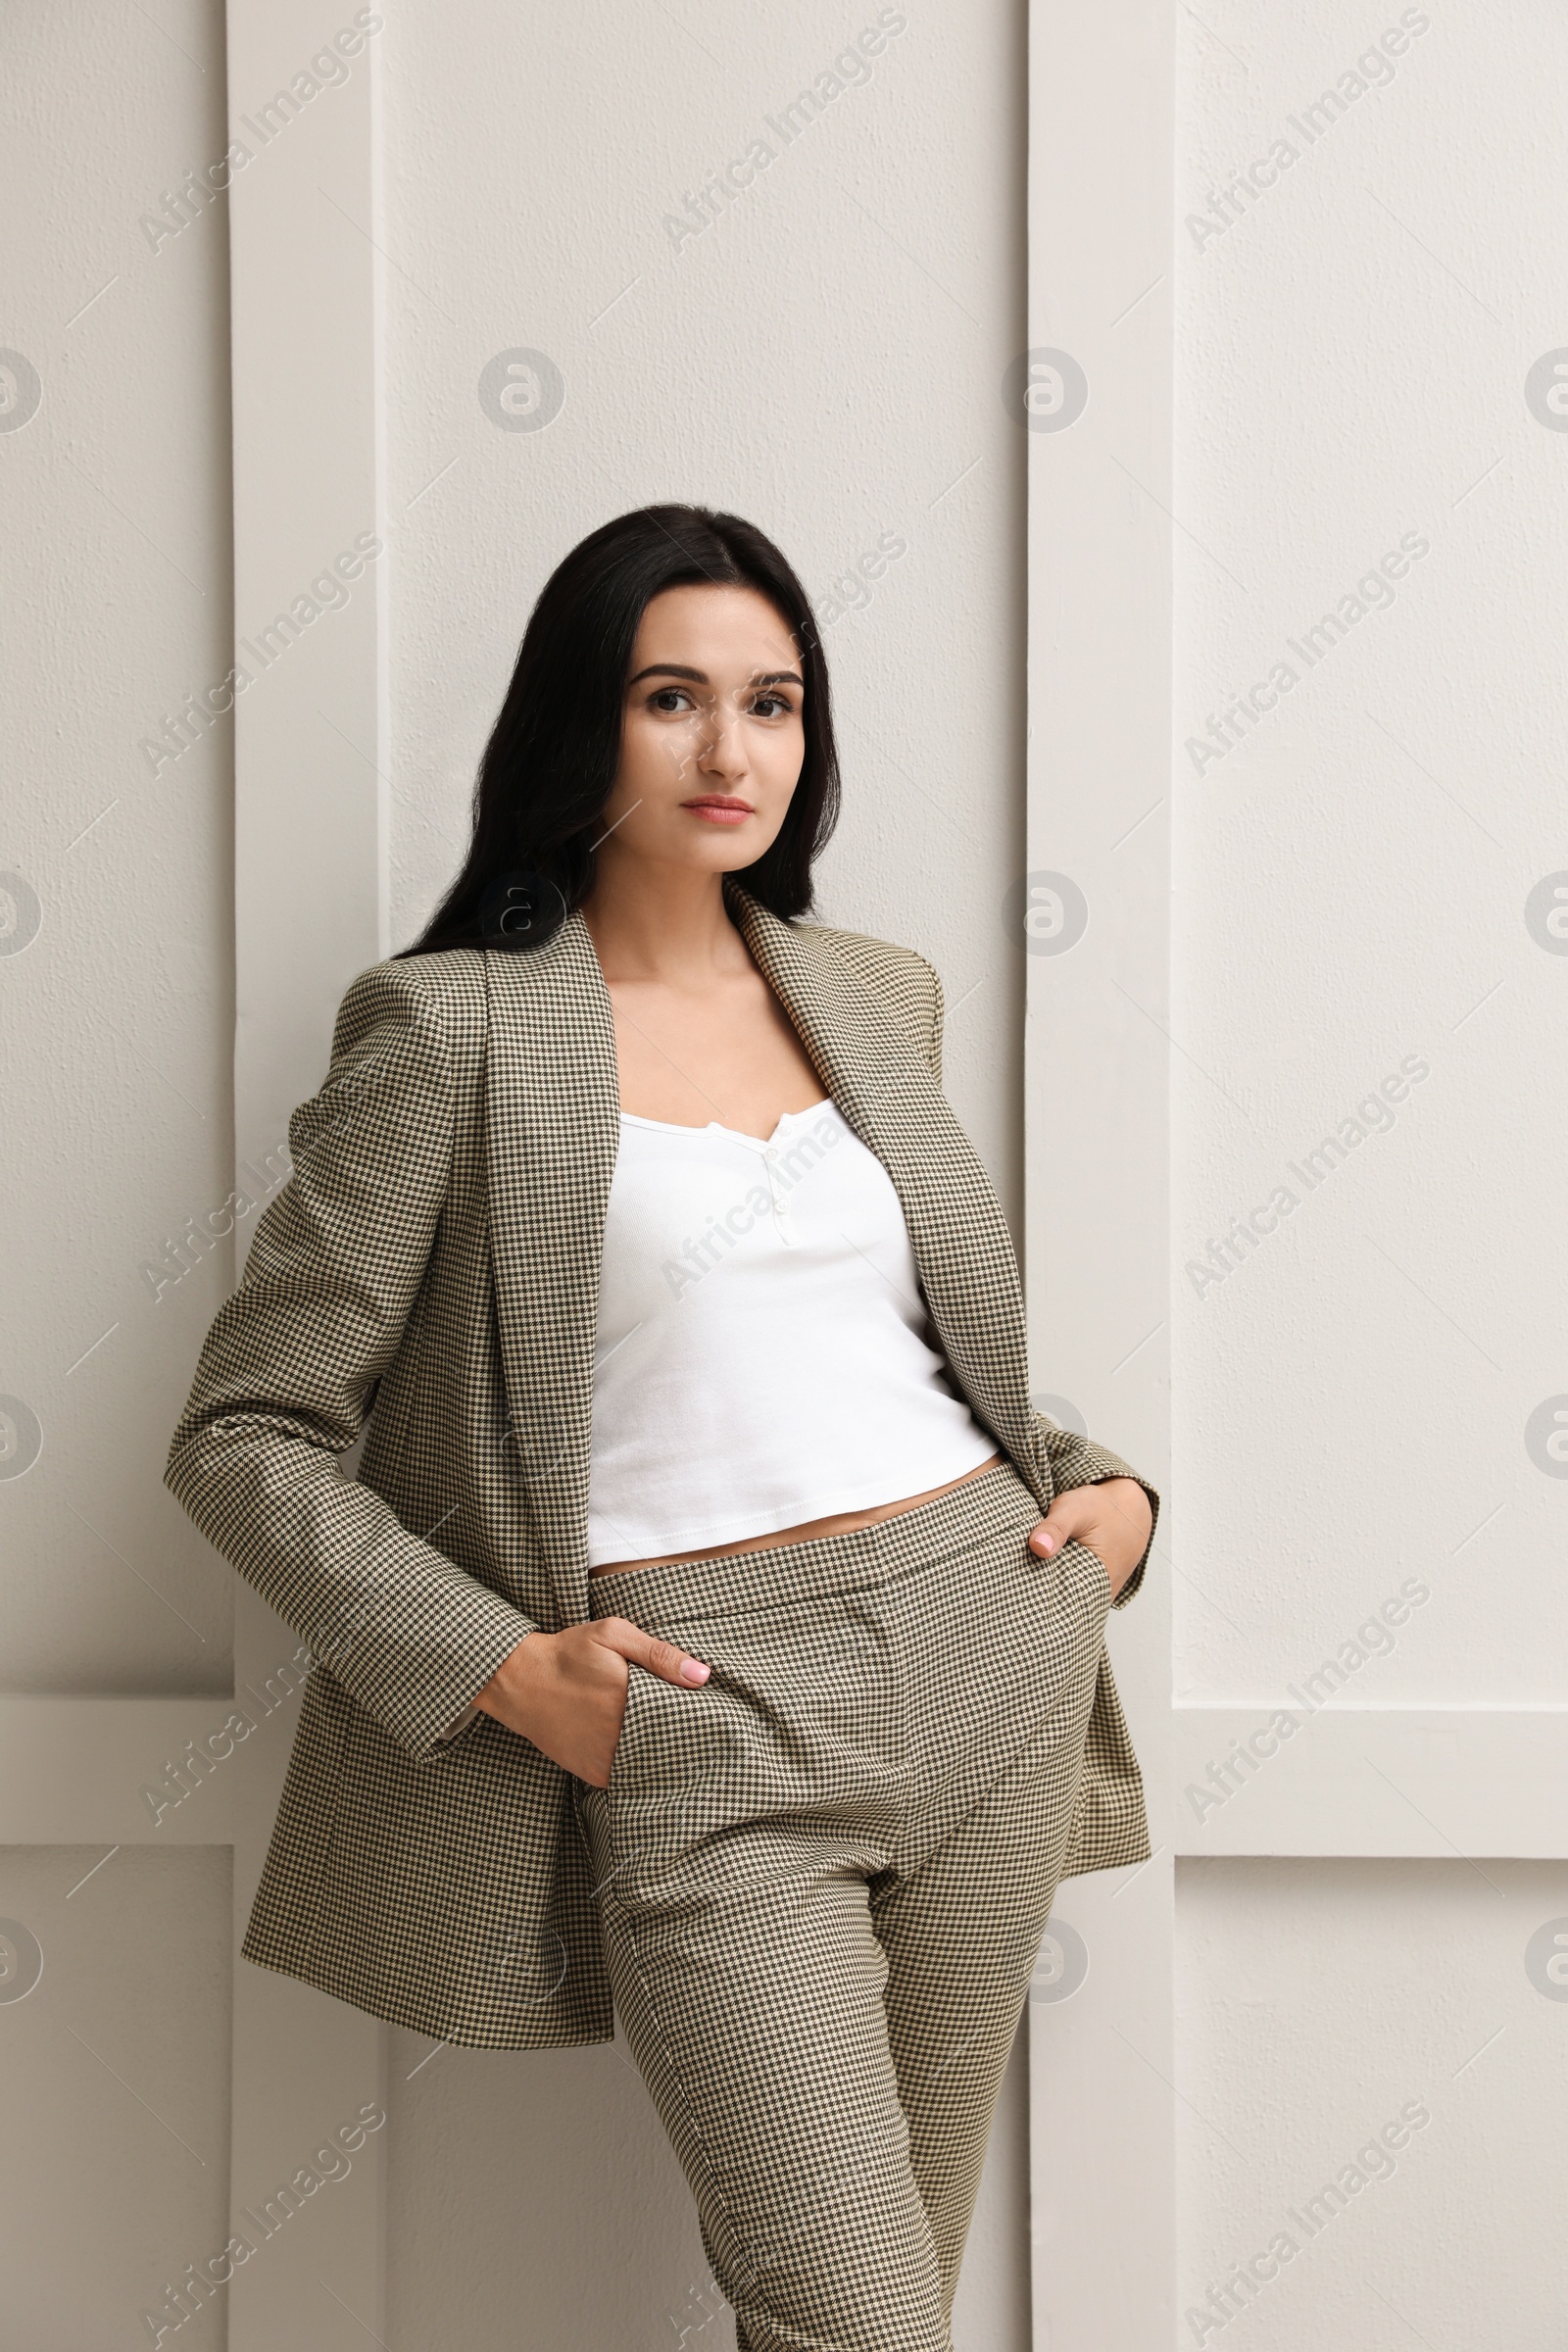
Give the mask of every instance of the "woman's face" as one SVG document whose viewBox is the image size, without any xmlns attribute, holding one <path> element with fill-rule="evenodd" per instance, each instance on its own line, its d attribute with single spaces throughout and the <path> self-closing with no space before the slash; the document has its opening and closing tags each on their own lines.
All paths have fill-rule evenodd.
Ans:
<svg viewBox="0 0 1568 2352">
<path fill-rule="evenodd" d="M 648 602 L 637 633 L 624 693 L 620 754 L 614 786 L 598 830 L 600 858 L 722 873 L 750 866 L 771 845 L 783 823 L 805 759 L 804 691 L 799 653 L 785 621 L 763 595 L 746 587 L 684 585 L 665 590 Z"/>
</svg>

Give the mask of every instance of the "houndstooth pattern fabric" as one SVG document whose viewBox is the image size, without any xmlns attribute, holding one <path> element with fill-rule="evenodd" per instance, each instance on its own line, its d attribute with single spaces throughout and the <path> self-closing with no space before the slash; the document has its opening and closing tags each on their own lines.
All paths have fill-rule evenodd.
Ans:
<svg viewBox="0 0 1568 2352">
<path fill-rule="evenodd" d="M 213 1322 L 170 1453 L 166 1482 L 212 1542 L 308 1644 L 314 1658 L 276 1825 L 243 1946 L 246 1955 L 398 2024 L 467 2046 L 525 2047 L 605 2039 L 613 2032 L 610 1989 L 569 1776 L 484 1714 L 449 1742 L 442 1736 L 520 1638 L 588 1618 L 586 1522 L 599 1264 L 619 1129 L 613 1013 L 585 923 L 574 913 L 546 947 L 528 955 L 463 950 L 371 966 L 344 996 L 324 1085 L 290 1120 L 293 1173 L 260 1218 L 241 1285 Z M 1021 1300 L 1009 1237 L 985 1173 L 940 1092 L 941 989 L 933 969 L 910 952 L 838 931 L 779 921 L 731 885 L 734 917 L 840 1109 L 887 1168 L 904 1207 L 931 1314 L 960 1389 L 1044 1509 L 1059 1489 L 1132 1471 L 1114 1453 L 1043 1424 L 1029 1405 Z M 1102 1655 L 1065 1869 L 1088 1870 L 1142 1858 L 1149 1850 L 1138 1769 Z M 337 1463 L 365 1429 L 358 1478 Z"/>
<path fill-rule="evenodd" d="M 1011 1466 L 1001 1465 L 910 1512 L 846 1536 L 595 1579 L 595 1614 L 628 1614 L 710 1664 L 709 1684 L 687 1690 L 634 1669 L 608 1790 L 581 1789 L 617 2013 L 695 2195 L 714 2278 L 735 2309 L 742 2352 L 826 2347 L 842 2352 L 942 2352 L 998 2092 L 1065 1854 L 1110 1592 L 1104 1567 L 1079 1543 L 1042 1563 L 1026 1544 L 1039 1506 Z"/>
</svg>

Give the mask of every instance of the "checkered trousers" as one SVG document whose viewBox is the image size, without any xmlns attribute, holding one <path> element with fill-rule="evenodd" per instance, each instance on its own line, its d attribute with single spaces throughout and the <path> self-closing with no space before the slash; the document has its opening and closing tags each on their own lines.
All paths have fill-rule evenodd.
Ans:
<svg viewBox="0 0 1568 2352">
<path fill-rule="evenodd" d="M 1001 1465 L 915 1509 L 850 1535 L 594 1579 L 595 1615 L 628 1615 L 712 1666 L 701 1690 L 673 1686 L 635 1668 L 608 1790 L 580 1789 L 618 2016 L 696 2197 L 714 2278 L 735 2308 L 744 2352 L 946 2352 L 950 2310 L 998 2093 L 1066 1850 L 1110 1593 L 1101 1561 L 1075 1541 L 1046 1563 L 1027 1548 L 1037 1501 L 1010 1466 Z"/>
</svg>

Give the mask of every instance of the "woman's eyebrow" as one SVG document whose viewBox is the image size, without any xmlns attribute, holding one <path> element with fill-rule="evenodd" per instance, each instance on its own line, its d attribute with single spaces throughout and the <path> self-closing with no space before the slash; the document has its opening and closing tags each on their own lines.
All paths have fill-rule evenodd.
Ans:
<svg viewBox="0 0 1568 2352">
<path fill-rule="evenodd" d="M 647 666 L 628 681 L 628 687 L 654 675 L 671 676 L 706 685 L 710 682 L 707 673 L 687 665 L 661 662 Z M 763 673 L 753 673 L 748 682 L 753 687 L 785 684 L 792 684 L 804 691 L 804 682 L 798 674 L 790 669 Z"/>
</svg>

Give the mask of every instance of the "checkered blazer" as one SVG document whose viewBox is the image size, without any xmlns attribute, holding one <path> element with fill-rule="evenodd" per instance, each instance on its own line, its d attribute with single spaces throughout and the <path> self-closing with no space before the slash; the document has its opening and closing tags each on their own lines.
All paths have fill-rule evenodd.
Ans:
<svg viewBox="0 0 1568 2352">
<path fill-rule="evenodd" d="M 166 1482 L 210 1540 L 308 1644 L 314 1659 L 275 1828 L 243 1947 L 245 1954 L 387 2020 L 461 2045 L 515 2047 L 597 2041 L 612 2034 L 611 1998 L 568 1775 L 484 1713 L 449 1742 L 441 1737 L 523 1635 L 589 1617 L 586 1528 L 597 1299 L 605 1215 L 620 1132 L 612 1009 L 586 925 L 575 913 L 544 948 L 526 954 L 459 950 L 375 965 L 352 984 L 341 1005 L 325 1083 L 289 1123 L 294 1172 L 260 1219 L 241 1285 L 213 1322 L 171 1451 Z M 887 1169 L 904 1207 L 931 1316 L 962 1395 L 1046 1508 L 1058 1490 L 1132 1471 L 1106 1449 L 1044 1422 L 1030 1407 L 1021 1297 L 1008 1233 L 986 1174 L 940 1090 L 942 986 L 921 956 L 865 937 L 779 920 L 731 884 L 731 910 L 836 1104 Z M 1140 1778 L 1107 1662 L 1102 1656 L 1067 1872 L 1141 1860 L 1149 1850 Z M 358 1477 L 338 1464 L 369 1419 Z"/>
</svg>

